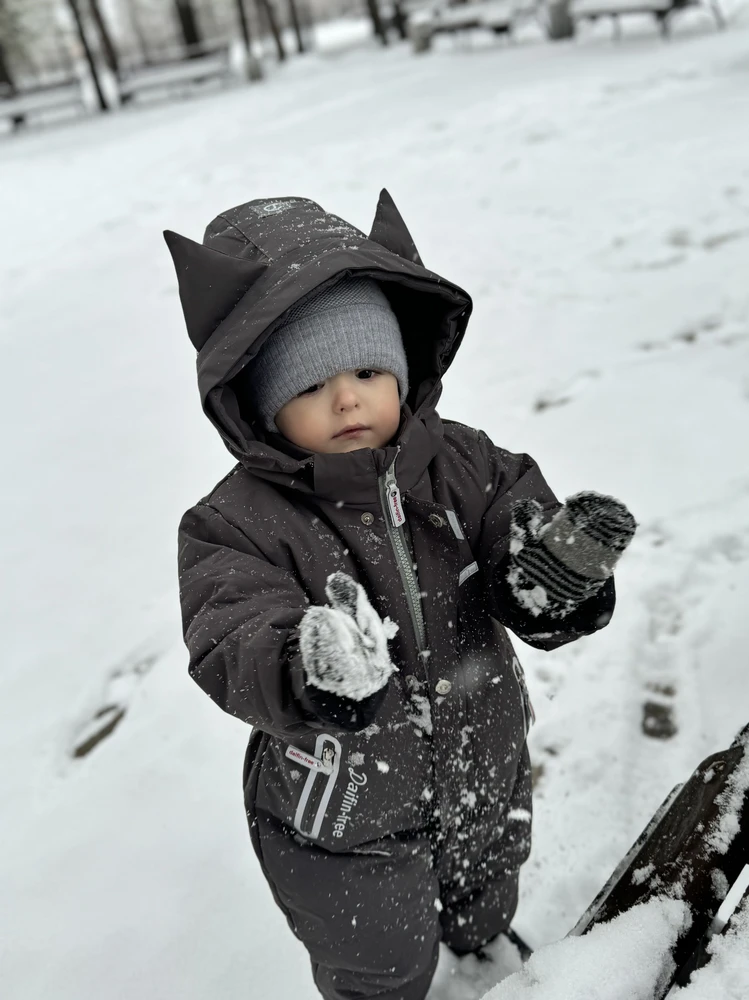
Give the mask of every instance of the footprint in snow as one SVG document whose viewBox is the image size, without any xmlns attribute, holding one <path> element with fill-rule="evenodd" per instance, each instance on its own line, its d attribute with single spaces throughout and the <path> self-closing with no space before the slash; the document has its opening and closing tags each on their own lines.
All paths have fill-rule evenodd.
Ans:
<svg viewBox="0 0 749 1000">
<path fill-rule="evenodd" d="M 551 408 L 563 406 L 572 402 L 576 395 L 590 382 L 601 376 L 599 371 L 591 369 L 579 373 L 568 380 L 543 392 L 536 400 L 533 406 L 534 411 L 539 413 Z"/>
<path fill-rule="evenodd" d="M 101 742 L 112 734 L 124 718 L 135 690 L 146 674 L 152 669 L 158 658 L 158 654 L 152 653 L 134 657 L 124 662 L 111 673 L 101 700 L 101 706 L 80 727 L 74 739 L 70 754 L 75 759 L 80 759 L 89 755 Z"/>
<path fill-rule="evenodd" d="M 646 689 L 649 693 L 647 700 L 643 703 L 641 727 L 644 734 L 653 739 L 667 740 L 675 736 L 678 730 L 675 720 L 674 701 L 676 690 L 672 684 L 650 682 L 646 684 Z"/>
<path fill-rule="evenodd" d="M 709 316 L 704 319 L 680 330 L 663 340 L 641 342 L 637 348 L 642 351 L 662 351 L 685 345 L 706 344 L 716 344 L 723 347 L 730 347 L 749 338 L 749 327 L 742 321 L 727 321 L 717 316 Z"/>
</svg>

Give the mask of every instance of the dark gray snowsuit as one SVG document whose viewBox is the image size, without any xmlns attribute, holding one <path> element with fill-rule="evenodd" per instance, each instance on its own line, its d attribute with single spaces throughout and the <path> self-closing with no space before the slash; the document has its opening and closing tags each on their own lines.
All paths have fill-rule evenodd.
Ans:
<svg viewBox="0 0 749 1000">
<path fill-rule="evenodd" d="M 520 666 L 503 626 L 540 648 L 553 648 L 605 625 L 615 604 L 612 582 L 561 624 L 533 617 L 515 604 L 505 580 L 511 503 L 520 497 L 536 497 L 548 512 L 560 506 L 532 459 L 496 448 L 483 432 L 440 419 L 435 410 L 443 376 L 463 336 L 472 303 L 464 291 L 424 268 L 395 206 L 384 192 L 370 238 L 306 199 L 251 202 L 219 216 L 207 230 L 203 246 L 168 233 L 191 339 L 198 350 L 198 375 L 203 407 L 239 464 L 208 496 L 185 514 L 180 528 L 179 567 L 185 635 L 193 678 L 223 709 L 253 726 L 243 776 L 252 840 L 276 901 L 309 951 L 317 987 L 327 999 L 423 1000 L 432 977 L 440 939 L 467 952 L 508 926 L 517 902 L 517 873 L 530 848 L 531 792 L 526 738 L 530 709 Z M 288 306 L 344 273 L 369 275 L 381 283 L 399 319 L 409 363 L 411 391 L 395 443 L 382 449 L 313 456 L 257 429 L 240 373 Z M 397 669 L 374 723 L 360 732 L 334 731 L 311 713 L 293 634 L 308 606 L 326 604 L 325 580 L 340 569 L 362 583 L 375 609 L 401 627 L 389 648 Z M 387 503 L 395 479 L 408 525 L 395 528 Z"/>
</svg>

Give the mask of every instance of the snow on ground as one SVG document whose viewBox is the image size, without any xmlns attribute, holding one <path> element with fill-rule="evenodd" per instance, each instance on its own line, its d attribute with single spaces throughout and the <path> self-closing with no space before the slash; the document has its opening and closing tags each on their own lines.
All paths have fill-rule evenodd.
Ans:
<svg viewBox="0 0 749 1000">
<path fill-rule="evenodd" d="M 521 971 L 507 978 L 488 994 L 485 1000 L 616 1000 L 652 1000 L 656 984 L 665 984 L 675 968 L 670 952 L 679 934 L 689 923 L 688 906 L 679 900 L 660 900 L 634 907 L 608 924 L 597 926 L 587 936 L 567 939 L 554 943 L 533 954 Z"/>
<path fill-rule="evenodd" d="M 522 649 L 539 720 L 531 741 L 538 776 L 534 849 L 524 877 L 517 927 L 537 946 L 556 940 L 572 926 L 669 789 L 748 721 L 745 668 L 749 628 L 749 368 L 749 16 L 737 8 L 728 32 L 716 33 L 704 11 L 682 16 L 668 45 L 644 21 L 613 45 L 605 24 L 570 45 L 548 46 L 529 30 L 519 44 L 440 45 L 422 59 L 399 47 L 296 61 L 261 85 L 18 135 L 0 144 L 0 321 L 3 350 L 3 669 L 0 675 L 0 806 L 3 818 L 1 948 L 3 995 L 14 1000 L 253 997 L 314 1000 L 306 957 L 273 904 L 248 844 L 240 789 L 244 728 L 218 712 L 187 678 L 179 634 L 174 563 L 177 519 L 231 464 L 199 408 L 190 349 L 182 327 L 173 273 L 159 232 L 168 226 L 197 239 L 216 212 L 255 196 L 307 195 L 363 228 L 369 225 L 380 186 L 390 187 L 428 264 L 470 289 L 477 303 L 471 329 L 447 382 L 442 413 L 482 427 L 504 446 L 531 451 L 561 495 L 588 488 L 612 492 L 630 504 L 642 527 L 618 574 L 619 610 L 606 632 L 550 655 Z M 499 962 L 488 969 L 443 955 L 431 999 L 476 1000 L 511 964 L 495 949 Z M 112 735 L 84 757 L 72 756 L 91 733 L 93 716 L 112 722 L 125 710 Z M 711 971 L 684 992 L 702 1000 L 722 995 Z M 644 725 L 674 731 L 669 740 L 644 735 Z M 748 984 L 745 955 L 729 972 Z"/>
</svg>

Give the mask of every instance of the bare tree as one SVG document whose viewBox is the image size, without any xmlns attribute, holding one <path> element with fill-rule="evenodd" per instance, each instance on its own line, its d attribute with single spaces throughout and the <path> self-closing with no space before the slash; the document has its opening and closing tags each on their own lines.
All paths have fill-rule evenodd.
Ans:
<svg viewBox="0 0 749 1000">
<path fill-rule="evenodd" d="M 407 40 L 408 36 L 408 32 L 407 28 L 408 18 L 407 13 L 404 7 L 403 0 L 393 0 L 393 25 L 402 40 Z"/>
<path fill-rule="evenodd" d="M 98 32 L 100 39 L 105 62 L 112 73 L 117 74 L 119 67 L 119 61 L 117 52 L 110 33 L 102 13 L 99 0 L 89 0 L 92 16 Z"/>
<path fill-rule="evenodd" d="M 185 46 L 190 57 L 199 56 L 202 43 L 202 37 L 199 29 L 197 17 L 191 0 L 174 0 L 177 15 Z"/>
<path fill-rule="evenodd" d="M 24 41 L 19 9 L 12 1 L 0 0 L 0 85 L 4 84 L 12 90 L 16 89 L 14 74 L 12 67 L 13 61 L 23 58 Z"/>
<path fill-rule="evenodd" d="M 280 63 L 286 59 L 286 54 L 280 32 L 274 6 L 270 0 L 257 0 L 258 4 L 266 16 L 267 21 L 276 46 L 278 59 Z"/>
<path fill-rule="evenodd" d="M 95 59 L 87 38 L 79 6 L 79 0 L 66 0 L 73 18 L 75 25 L 91 74 L 100 110 L 105 111 L 109 110 L 101 85 Z"/>
<path fill-rule="evenodd" d="M 151 62 L 151 57 L 147 34 L 143 26 L 138 8 L 137 0 L 126 0 L 126 5 L 132 30 L 138 43 L 144 63 L 147 65 Z"/>
<path fill-rule="evenodd" d="M 366 0 L 367 9 L 371 19 L 374 33 L 380 40 L 383 45 L 387 45 L 388 41 L 386 28 L 381 15 L 378 0 Z"/>
<path fill-rule="evenodd" d="M 4 45 L 0 38 L 0 88 L 8 87 L 11 91 L 15 91 L 15 85 L 12 74 L 5 55 Z"/>
<path fill-rule="evenodd" d="M 263 78 L 263 73 L 262 64 L 257 60 L 253 51 L 252 38 L 249 21 L 243 0 L 235 0 L 240 27 L 247 55 L 247 75 L 250 80 L 259 80 Z"/>
<path fill-rule="evenodd" d="M 289 12 L 290 18 L 295 34 L 298 54 L 305 53 L 305 46 L 302 32 L 301 23 L 297 6 L 296 0 L 288 0 Z"/>
</svg>

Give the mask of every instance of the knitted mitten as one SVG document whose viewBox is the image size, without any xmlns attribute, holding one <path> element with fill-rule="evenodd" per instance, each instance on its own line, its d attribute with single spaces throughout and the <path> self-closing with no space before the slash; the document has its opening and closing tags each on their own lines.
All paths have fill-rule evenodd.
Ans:
<svg viewBox="0 0 749 1000">
<path fill-rule="evenodd" d="M 299 647 L 305 674 L 307 695 L 319 717 L 348 729 L 359 729 L 369 724 L 384 698 L 389 678 L 396 668 L 389 658 L 387 643 L 398 631 L 398 626 L 387 617 L 383 622 L 372 607 L 362 586 L 345 573 L 337 571 L 328 578 L 326 591 L 331 607 L 311 607 L 305 612 L 299 627 Z"/>
<path fill-rule="evenodd" d="M 542 524 L 542 507 L 537 501 L 530 499 L 517 500 L 512 507 L 510 554 L 510 567 L 507 577 L 512 593 L 519 604 L 535 616 L 543 613 L 555 618 L 563 618 L 585 601 L 594 596 L 613 573 L 616 563 L 634 535 L 637 523 L 624 504 L 612 497 L 586 491 L 570 497 L 547 524 Z"/>
</svg>

